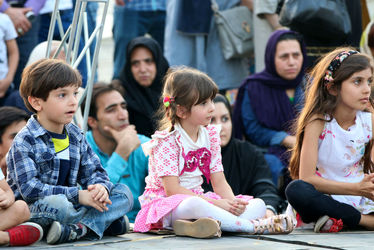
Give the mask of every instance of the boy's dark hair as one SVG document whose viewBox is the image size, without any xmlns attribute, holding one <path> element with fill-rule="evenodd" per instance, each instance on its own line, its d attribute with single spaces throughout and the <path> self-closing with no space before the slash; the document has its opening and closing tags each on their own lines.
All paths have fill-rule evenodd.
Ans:
<svg viewBox="0 0 374 250">
<path fill-rule="evenodd" d="M 118 91 L 123 97 L 123 89 L 118 86 L 117 84 L 113 83 L 109 84 L 103 83 L 95 83 L 93 87 L 91 100 L 89 112 L 89 116 L 94 118 L 97 119 L 97 106 L 96 104 L 98 97 L 106 93 L 114 91 Z M 84 113 L 85 107 L 86 97 L 85 97 L 81 105 L 81 111 L 83 115 Z"/>
<path fill-rule="evenodd" d="M 30 117 L 28 113 L 25 111 L 16 107 L 4 106 L 5 107 L 0 107 L 0 143 L 2 143 L 2 136 L 7 128 L 13 123 L 16 122 L 23 121 L 27 121 Z"/>
<path fill-rule="evenodd" d="M 82 80 L 80 73 L 75 69 L 74 69 L 68 64 L 62 60 L 54 59 L 40 59 L 32 64 L 25 68 L 22 74 L 22 78 L 20 86 L 20 94 L 23 99 L 26 106 L 31 112 L 37 112 L 33 108 L 28 101 L 29 96 L 40 98 L 45 101 L 46 101 L 51 91 L 60 88 L 73 85 L 81 86 Z"/>
</svg>

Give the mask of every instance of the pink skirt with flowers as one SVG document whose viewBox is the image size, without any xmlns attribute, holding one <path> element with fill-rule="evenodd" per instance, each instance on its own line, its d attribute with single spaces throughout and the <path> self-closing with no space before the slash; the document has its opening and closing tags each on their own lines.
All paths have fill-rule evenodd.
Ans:
<svg viewBox="0 0 374 250">
<path fill-rule="evenodd" d="M 163 189 L 158 190 L 146 190 L 142 196 L 139 199 L 142 207 L 137 216 L 135 220 L 134 227 L 134 232 L 146 232 L 152 229 L 162 229 L 166 227 L 163 222 L 163 218 L 168 215 L 174 209 L 184 200 L 192 196 L 191 195 L 179 194 L 174 195 L 167 197 Z M 208 198 L 218 200 L 222 198 L 215 193 L 211 192 L 203 193 L 199 190 L 190 190 L 199 195 L 203 195 Z M 251 196 L 243 195 L 239 195 L 235 197 L 248 201 L 254 198 Z"/>
</svg>

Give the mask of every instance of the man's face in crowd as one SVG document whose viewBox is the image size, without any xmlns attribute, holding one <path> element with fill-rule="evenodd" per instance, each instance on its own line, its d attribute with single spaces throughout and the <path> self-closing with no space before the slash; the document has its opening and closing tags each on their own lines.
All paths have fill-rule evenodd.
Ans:
<svg viewBox="0 0 374 250">
<path fill-rule="evenodd" d="M 105 126 L 107 126 L 118 131 L 120 131 L 127 127 L 129 124 L 128 116 L 128 112 L 126 108 L 126 103 L 124 99 L 121 94 L 117 91 L 113 90 L 113 91 L 108 92 L 101 95 L 96 99 L 97 115 L 97 120 L 94 121 L 95 125 L 101 134 L 108 138 L 113 138 L 109 132 L 104 129 Z"/>
<path fill-rule="evenodd" d="M 156 76 L 157 71 L 153 56 L 149 49 L 148 49 L 144 47 L 137 47 L 137 48 L 133 50 L 131 57 L 131 71 L 135 80 L 142 86 L 145 87 L 150 87 L 153 82 Z"/>
</svg>

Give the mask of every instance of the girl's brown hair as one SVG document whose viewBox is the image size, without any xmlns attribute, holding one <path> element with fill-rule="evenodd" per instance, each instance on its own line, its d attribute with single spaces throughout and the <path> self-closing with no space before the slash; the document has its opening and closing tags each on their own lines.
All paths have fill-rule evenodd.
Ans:
<svg viewBox="0 0 374 250">
<path fill-rule="evenodd" d="M 289 167 L 291 176 L 294 180 L 299 178 L 300 159 L 301 149 L 303 141 L 305 129 L 308 124 L 314 120 L 319 119 L 328 122 L 332 120 L 334 111 L 338 103 L 339 96 L 332 95 L 328 92 L 326 84 L 323 80 L 326 71 L 332 60 L 340 53 L 344 51 L 354 50 L 353 48 L 348 47 L 338 48 L 322 57 L 321 59 L 311 72 L 305 95 L 305 105 L 294 125 L 294 128 L 296 136 L 296 143 L 292 151 Z M 333 80 L 329 84 L 338 91 L 340 91 L 342 82 L 350 77 L 355 73 L 370 68 L 373 74 L 373 66 L 370 58 L 363 54 L 358 53 L 349 56 L 343 61 L 338 69 L 332 74 Z M 370 154 L 372 143 L 370 142 L 366 147 L 365 153 L 361 161 L 364 165 L 364 173 L 374 172 L 374 165 L 370 158 Z M 312 117 L 326 117 L 325 114 L 330 119 L 318 118 L 314 118 L 312 121 Z M 371 98 L 369 99 L 371 106 L 373 106 L 373 102 Z"/>
<path fill-rule="evenodd" d="M 179 67 L 175 68 L 170 68 L 165 77 L 165 83 L 162 94 L 160 107 L 156 115 L 161 118 L 158 125 L 159 130 L 166 130 L 173 131 L 175 123 L 180 120 L 176 114 L 178 104 L 179 105 L 187 109 L 188 113 L 190 111 L 193 105 L 199 104 L 208 99 L 213 99 L 216 95 L 218 91 L 218 87 L 208 75 L 198 70 L 187 67 Z M 168 107 L 166 107 L 162 101 L 166 97 L 172 98 Z"/>
</svg>

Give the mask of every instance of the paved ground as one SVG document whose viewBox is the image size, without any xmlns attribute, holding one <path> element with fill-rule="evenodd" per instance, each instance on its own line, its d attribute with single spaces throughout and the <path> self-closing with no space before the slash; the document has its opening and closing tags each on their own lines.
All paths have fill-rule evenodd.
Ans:
<svg viewBox="0 0 374 250">
<path fill-rule="evenodd" d="M 277 235 L 261 236 L 225 234 L 221 238 L 211 239 L 197 239 L 185 237 L 178 237 L 174 235 L 167 235 L 145 234 L 133 233 L 122 235 L 118 237 L 105 237 L 99 241 L 80 241 L 73 244 L 64 244 L 56 246 L 50 246 L 42 241 L 26 249 L 74 249 L 80 250 L 87 249 L 93 250 L 100 249 L 197 249 L 273 249 L 281 250 L 292 249 L 358 249 L 362 250 L 367 249 L 374 249 L 374 232 L 363 231 L 347 232 L 331 234 L 316 234 L 310 230 L 296 230 L 288 235 Z M 19 249 L 25 249 L 27 248 L 16 248 Z"/>
</svg>

